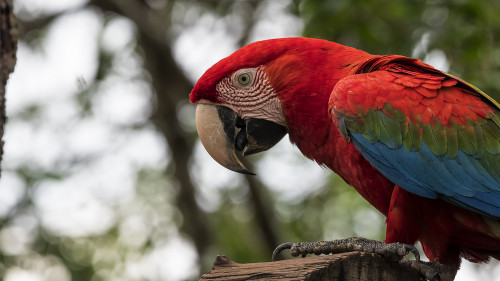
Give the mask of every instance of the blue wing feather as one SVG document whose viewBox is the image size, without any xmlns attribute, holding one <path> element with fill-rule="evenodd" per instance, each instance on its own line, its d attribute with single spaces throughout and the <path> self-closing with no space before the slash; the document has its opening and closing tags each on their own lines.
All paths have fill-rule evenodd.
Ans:
<svg viewBox="0 0 500 281">
<path fill-rule="evenodd" d="M 463 153 L 459 153 L 461 154 L 457 154 L 457 161 L 466 173 L 472 178 L 479 183 L 484 186 L 491 186 L 491 188 L 497 191 L 500 191 L 500 186 L 499 182 L 494 179 L 478 162 L 475 158 L 468 156 Z"/>
<path fill-rule="evenodd" d="M 421 150 L 414 152 L 410 152 L 403 146 L 393 149 L 380 142 L 371 143 L 360 134 L 350 132 L 351 140 L 365 158 L 387 178 L 404 189 L 421 196 L 431 198 L 439 197 L 445 200 L 480 213 L 500 218 L 500 184 L 494 180 L 480 164 L 478 160 L 459 151 L 456 158 L 452 159 L 445 156 L 437 156 L 430 151 L 426 144 L 422 143 Z"/>
</svg>

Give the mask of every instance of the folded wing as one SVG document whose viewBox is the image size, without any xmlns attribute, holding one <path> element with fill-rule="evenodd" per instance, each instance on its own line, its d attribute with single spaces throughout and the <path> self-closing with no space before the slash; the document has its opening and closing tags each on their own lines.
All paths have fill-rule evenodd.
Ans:
<svg viewBox="0 0 500 281">
<path fill-rule="evenodd" d="M 371 62 L 371 67 L 363 66 L 370 72 L 351 75 L 339 81 L 333 90 L 330 98 L 329 109 L 334 122 L 346 140 L 351 141 L 367 160 L 387 178 L 407 191 L 429 198 L 440 198 L 483 214 L 500 218 L 500 119 L 499 104 L 475 87 L 453 76 L 438 71 L 416 60 L 381 60 L 385 63 Z"/>
</svg>

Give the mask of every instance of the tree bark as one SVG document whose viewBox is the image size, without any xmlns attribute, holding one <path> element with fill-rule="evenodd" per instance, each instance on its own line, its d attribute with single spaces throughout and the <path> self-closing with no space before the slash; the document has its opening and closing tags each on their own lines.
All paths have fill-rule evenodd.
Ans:
<svg viewBox="0 0 500 281">
<path fill-rule="evenodd" d="M 3 157 L 4 140 L 3 139 L 6 120 L 5 101 L 5 89 L 9 76 L 14 70 L 16 62 L 16 56 L 18 36 L 18 31 L 15 17 L 13 11 L 13 5 L 12 0 L 0 0 L 0 76 L 0 175 L 1 173 L 1 164 Z"/>
<path fill-rule="evenodd" d="M 217 256 L 212 269 L 210 272 L 201 276 L 200 281 L 215 280 L 278 280 L 333 281 L 333 280 L 352 281 L 398 281 L 402 280 L 409 281 L 415 281 L 422 280 L 420 274 L 416 271 L 403 264 L 392 262 L 376 254 L 356 252 L 345 253 L 323 256 L 316 256 L 305 258 L 300 258 L 270 262 L 243 264 L 239 264 L 230 260 L 225 256 Z"/>
</svg>

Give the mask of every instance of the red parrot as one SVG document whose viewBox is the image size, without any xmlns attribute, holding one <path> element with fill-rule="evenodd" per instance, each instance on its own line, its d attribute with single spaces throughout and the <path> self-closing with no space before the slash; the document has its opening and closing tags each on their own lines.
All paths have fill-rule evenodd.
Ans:
<svg viewBox="0 0 500 281">
<path fill-rule="evenodd" d="M 219 163 L 229 169 L 243 173 L 250 173 L 237 158 L 235 150 L 247 155 L 268 150 L 288 133 L 291 142 L 307 157 L 329 168 L 340 176 L 373 206 L 387 217 L 386 243 L 398 242 L 412 245 L 419 240 L 429 260 L 459 269 L 461 257 L 473 262 L 486 262 L 490 257 L 500 259 L 500 104 L 474 86 L 455 76 L 442 72 L 419 60 L 397 55 L 372 55 L 363 51 L 324 40 L 307 38 L 283 38 L 256 42 L 241 48 L 206 71 L 196 84 L 190 95 L 190 101 L 196 104 L 196 127 L 201 140 L 208 153 Z"/>
</svg>

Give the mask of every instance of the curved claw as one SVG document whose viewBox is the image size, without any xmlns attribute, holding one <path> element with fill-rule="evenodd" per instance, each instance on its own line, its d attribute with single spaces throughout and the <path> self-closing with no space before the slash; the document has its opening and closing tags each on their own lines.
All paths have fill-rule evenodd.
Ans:
<svg viewBox="0 0 500 281">
<path fill-rule="evenodd" d="M 280 245 L 273 251 L 272 256 L 272 261 L 276 261 L 277 259 L 278 254 L 282 252 L 283 250 L 287 249 L 291 249 L 291 248 L 293 245 L 293 243 L 284 243 Z"/>
<path fill-rule="evenodd" d="M 420 262 L 420 255 L 418 249 L 412 245 L 408 244 L 403 244 L 406 251 L 407 250 L 408 252 L 412 252 L 415 257 L 415 260 L 418 262 Z"/>
</svg>

